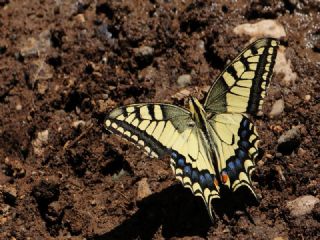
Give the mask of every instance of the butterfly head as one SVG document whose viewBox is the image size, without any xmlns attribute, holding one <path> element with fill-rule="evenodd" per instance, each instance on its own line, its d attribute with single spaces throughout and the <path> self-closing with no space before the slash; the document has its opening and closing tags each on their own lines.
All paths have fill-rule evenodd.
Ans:
<svg viewBox="0 0 320 240">
<path fill-rule="evenodd" d="M 192 97 L 190 97 L 189 100 L 189 109 L 192 115 L 192 117 L 195 121 L 196 122 L 201 124 L 206 117 L 206 114 L 204 109 L 202 105 L 196 98 Z"/>
</svg>

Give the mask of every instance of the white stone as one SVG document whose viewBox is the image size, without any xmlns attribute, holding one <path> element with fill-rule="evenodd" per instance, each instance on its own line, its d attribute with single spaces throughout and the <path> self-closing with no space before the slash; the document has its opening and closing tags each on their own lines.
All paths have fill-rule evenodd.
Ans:
<svg viewBox="0 0 320 240">
<path fill-rule="evenodd" d="M 184 74 L 180 76 L 179 76 L 177 80 L 178 85 L 181 87 L 185 87 L 191 84 L 191 80 L 192 78 L 190 74 Z"/>
<path fill-rule="evenodd" d="M 317 198 L 311 195 L 307 195 L 299 197 L 292 201 L 288 201 L 287 204 L 287 208 L 290 210 L 290 214 L 295 217 L 297 217 L 305 215 L 311 213 L 311 212 L 316 204 L 320 202 L 319 198 Z"/>
<path fill-rule="evenodd" d="M 270 117 L 273 118 L 279 116 L 283 113 L 284 109 L 284 100 L 282 99 L 278 99 L 280 100 L 275 101 L 269 114 Z"/>
<path fill-rule="evenodd" d="M 47 130 L 45 130 L 37 133 L 37 137 L 32 143 L 34 149 L 34 153 L 38 156 L 42 156 L 43 154 L 44 148 L 48 142 L 49 136 L 49 131 Z"/>
<path fill-rule="evenodd" d="M 252 23 L 247 23 L 236 26 L 233 30 L 235 34 L 242 35 L 247 35 L 256 39 L 257 38 L 266 37 L 281 38 L 286 36 L 286 33 L 284 28 L 281 24 L 274 20 L 262 20 L 258 22 L 251 24 Z"/>
<path fill-rule="evenodd" d="M 16 110 L 18 111 L 22 110 L 22 106 L 19 102 L 16 106 Z"/>
<path fill-rule="evenodd" d="M 282 74 L 283 76 L 282 80 L 281 81 L 287 86 L 288 86 L 292 83 L 294 83 L 297 78 L 297 74 L 292 70 L 292 66 L 291 61 L 286 58 L 285 53 L 285 48 L 281 46 L 280 45 L 276 59 L 275 65 L 274 67 L 274 71 L 276 75 Z"/>
</svg>

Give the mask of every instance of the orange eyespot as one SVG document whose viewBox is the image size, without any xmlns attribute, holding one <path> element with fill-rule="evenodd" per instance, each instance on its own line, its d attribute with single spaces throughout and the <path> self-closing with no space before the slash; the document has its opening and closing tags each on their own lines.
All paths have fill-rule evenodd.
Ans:
<svg viewBox="0 0 320 240">
<path fill-rule="evenodd" d="M 227 182 L 229 178 L 227 174 L 226 173 L 222 173 L 221 179 L 223 183 L 226 183 Z"/>
</svg>

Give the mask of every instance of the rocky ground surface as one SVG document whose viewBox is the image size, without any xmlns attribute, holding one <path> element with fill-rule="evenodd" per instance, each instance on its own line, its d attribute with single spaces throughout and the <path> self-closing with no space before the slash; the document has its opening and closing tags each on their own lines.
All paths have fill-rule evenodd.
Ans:
<svg viewBox="0 0 320 240">
<path fill-rule="evenodd" d="M 320 151 L 320 4 L 318 0 L 251 1 L 129 0 L 101 0 L 37 1 L 0 0 L 0 239 L 47 239 L 51 238 L 94 239 L 270 239 L 319 239 L 320 217 L 319 189 Z M 195 197 L 175 180 L 170 168 L 168 159 L 154 160 L 147 157 L 133 146 L 106 132 L 103 127 L 103 120 L 107 111 L 116 106 L 139 102 L 167 102 L 184 106 L 186 96 L 192 95 L 201 99 L 223 67 L 252 40 L 263 36 L 272 36 L 281 40 L 275 73 L 261 114 L 253 119 L 261 137 L 262 156 L 257 160 L 257 169 L 253 175 L 256 190 L 261 199 L 260 206 L 247 208 L 256 225 L 251 223 L 244 213 L 238 211 L 230 218 L 211 223 L 201 199 Z"/>
</svg>

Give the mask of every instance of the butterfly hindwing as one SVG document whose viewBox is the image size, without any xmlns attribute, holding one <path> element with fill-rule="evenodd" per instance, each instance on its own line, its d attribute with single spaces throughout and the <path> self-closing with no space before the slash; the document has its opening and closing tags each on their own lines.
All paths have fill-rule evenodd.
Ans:
<svg viewBox="0 0 320 240">
<path fill-rule="evenodd" d="M 278 46 L 278 41 L 271 38 L 264 38 L 256 41 L 248 47 L 233 60 L 219 76 L 209 91 L 204 105 L 207 112 L 212 113 L 222 113 L 226 112 L 239 113 L 248 113 L 254 115 L 261 109 L 264 97 L 272 75 L 272 71 L 275 63 L 275 59 Z"/>
<path fill-rule="evenodd" d="M 205 203 L 212 220 L 211 200 L 220 197 L 219 192 L 219 188 L 213 164 L 207 148 L 206 141 L 204 137 L 197 127 L 191 127 L 186 131 L 189 136 L 186 141 L 182 135 L 176 142 L 180 142 L 180 150 L 173 150 L 171 153 L 171 166 L 175 174 L 177 179 L 187 188 L 191 189 L 194 195 L 202 197 Z"/>
<path fill-rule="evenodd" d="M 156 157 L 162 157 L 169 154 L 171 158 L 170 165 L 177 179 L 187 188 L 191 189 L 194 194 L 202 197 L 208 209 L 210 215 L 212 218 L 211 203 L 211 199 L 219 197 L 217 181 L 215 178 L 216 175 L 203 133 L 196 127 L 191 117 L 190 112 L 182 108 L 168 104 L 135 104 L 118 108 L 111 111 L 107 116 L 105 122 L 106 129 L 123 137 L 137 145 L 144 148 L 147 154 Z"/>
<path fill-rule="evenodd" d="M 240 187 L 245 186 L 256 196 L 253 190 L 251 182 L 251 174 L 254 169 L 255 164 L 254 160 L 258 154 L 258 143 L 259 139 L 255 127 L 245 115 L 234 113 L 227 113 L 223 114 L 217 114 L 209 121 L 213 130 L 213 136 L 215 140 L 215 153 L 217 157 L 221 176 L 225 185 L 227 185 L 232 191 L 236 191 Z"/>
</svg>

